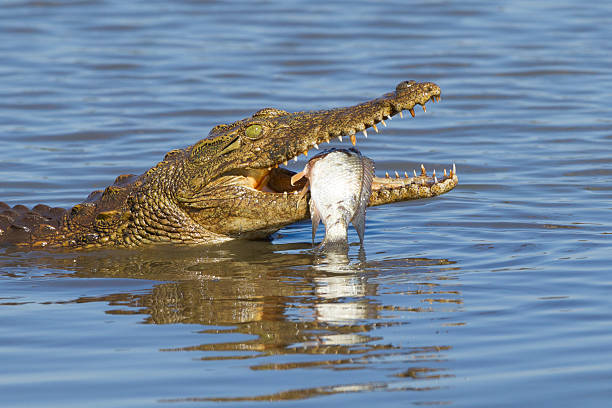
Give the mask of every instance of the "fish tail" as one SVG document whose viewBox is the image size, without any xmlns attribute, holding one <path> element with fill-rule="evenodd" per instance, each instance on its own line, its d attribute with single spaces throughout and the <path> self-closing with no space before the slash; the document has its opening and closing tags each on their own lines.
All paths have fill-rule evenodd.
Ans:
<svg viewBox="0 0 612 408">
<path fill-rule="evenodd" d="M 331 252 L 344 253 L 348 252 L 349 247 L 348 245 L 348 241 L 329 241 L 325 240 L 316 248 L 321 252 L 327 252 L 327 253 Z"/>
<path fill-rule="evenodd" d="M 331 252 L 348 251 L 348 223 L 343 219 L 340 220 L 330 225 L 326 225 L 325 238 L 318 248 L 321 251 Z"/>
</svg>

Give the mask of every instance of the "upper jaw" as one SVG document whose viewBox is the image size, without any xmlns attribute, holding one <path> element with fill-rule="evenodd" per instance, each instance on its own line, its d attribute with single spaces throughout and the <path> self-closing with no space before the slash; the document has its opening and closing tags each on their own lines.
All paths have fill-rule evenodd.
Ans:
<svg viewBox="0 0 612 408">
<path fill-rule="evenodd" d="M 435 102 L 440 99 L 441 89 L 433 82 L 418 83 L 413 81 L 405 81 L 397 85 L 396 90 L 380 97 L 354 106 L 321 111 L 290 114 L 277 118 L 280 126 L 278 133 L 291 132 L 291 136 L 282 150 L 275 146 L 271 148 L 274 153 L 269 155 L 267 167 L 273 168 L 285 163 L 292 159 L 296 160 L 300 154 L 308 155 L 309 150 L 316 149 L 324 143 L 330 143 L 335 137 L 342 143 L 346 138 L 355 146 L 357 142 L 357 133 L 362 132 L 364 137 L 368 138 L 368 129 L 372 128 L 377 134 L 380 129 L 379 124 L 386 128 L 385 121 L 398 114 L 403 118 L 403 111 L 408 110 L 413 118 L 415 114 L 414 107 L 420 104 L 425 111 L 425 104 L 429 101 Z M 287 139 L 282 138 L 280 144 Z"/>
<path fill-rule="evenodd" d="M 357 133 L 362 131 L 364 138 L 368 136 L 367 130 L 371 128 L 377 133 L 388 124 L 385 121 L 396 115 L 404 116 L 402 112 L 406 110 L 414 117 L 414 107 L 420 104 L 425 111 L 425 103 L 439 101 L 441 92 L 440 88 L 433 82 L 418 83 L 414 81 L 406 81 L 397 85 L 396 90 L 375 99 L 353 106 L 320 111 L 292 113 L 274 110 L 274 117 L 268 118 L 271 134 L 262 141 L 271 145 L 256 147 L 259 164 L 244 167 L 239 172 L 245 179 L 240 183 L 246 188 L 258 193 L 297 194 L 303 187 L 302 182 L 291 186 L 290 179 L 294 172 L 278 166 L 287 164 L 289 160 L 296 160 L 301 153 L 307 156 L 310 150 L 317 149 L 324 143 L 330 143 L 335 137 L 341 142 L 350 140 L 354 147 L 357 142 Z M 439 182 L 443 182 L 448 179 L 456 179 L 456 173 L 449 172 L 449 176 L 420 174 L 410 178 L 406 172 L 404 177 L 395 177 L 375 178 L 373 189 L 399 190 L 409 184 L 418 184 L 420 189 L 426 188 L 431 189 Z M 258 113 L 254 117 L 260 118 L 263 114 Z"/>
</svg>

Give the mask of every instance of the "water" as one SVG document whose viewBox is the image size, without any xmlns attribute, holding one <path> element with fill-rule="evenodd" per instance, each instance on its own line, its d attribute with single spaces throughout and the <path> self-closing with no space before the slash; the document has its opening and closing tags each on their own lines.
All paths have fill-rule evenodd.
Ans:
<svg viewBox="0 0 612 408">
<path fill-rule="evenodd" d="M 411 120 L 394 119 L 383 131 L 357 143 L 362 152 L 375 160 L 378 174 L 424 166 L 439 169 L 457 163 L 461 185 L 436 199 L 374 208 L 368 212 L 364 254 L 352 245 L 348 265 L 335 265 L 310 253 L 310 222 L 283 228 L 271 242 L 241 242 L 206 248 L 65 253 L 0 251 L 0 403 L 3 407 L 298 406 L 404 406 L 408 405 L 604 407 L 612 397 L 612 281 L 610 274 L 612 219 L 611 5 L 605 2 L 552 1 L 330 2 L 101 1 L 4 1 L 0 4 L 0 199 L 11 204 L 70 206 L 83 200 L 90 191 L 109 185 L 119 173 L 143 173 L 173 148 L 188 146 L 206 135 L 213 125 L 242 118 L 267 105 L 289 110 L 320 109 L 357 103 L 393 89 L 402 80 L 434 81 L 443 88 L 443 100 Z"/>
</svg>

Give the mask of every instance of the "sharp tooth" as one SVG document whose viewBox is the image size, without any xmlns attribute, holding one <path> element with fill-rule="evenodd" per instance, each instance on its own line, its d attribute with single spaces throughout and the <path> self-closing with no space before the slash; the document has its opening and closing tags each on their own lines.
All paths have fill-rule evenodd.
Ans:
<svg viewBox="0 0 612 408">
<path fill-rule="evenodd" d="M 367 138 L 367 130 L 364 129 L 363 132 L 364 137 Z"/>
<path fill-rule="evenodd" d="M 401 110 L 399 113 L 400 118 L 403 118 L 403 114 Z"/>
<path fill-rule="evenodd" d="M 444 169 L 444 176 L 446 179 L 447 175 L 447 171 L 448 170 Z"/>
<path fill-rule="evenodd" d="M 288 162 L 286 159 L 283 163 L 286 167 L 288 163 Z"/>
<path fill-rule="evenodd" d="M 423 164 L 421 166 L 421 174 L 422 176 L 426 176 L 426 170 Z"/>
<path fill-rule="evenodd" d="M 308 151 L 306 150 L 302 153 L 306 156 L 308 156 Z"/>
<path fill-rule="evenodd" d="M 433 173 L 433 177 L 436 177 L 436 172 L 434 168 Z"/>
<path fill-rule="evenodd" d="M 457 170 L 456 172 L 456 167 L 454 163 L 453 164 L 453 174 L 457 175 L 456 174 Z"/>
<path fill-rule="evenodd" d="M 383 126 L 387 127 L 386 122 L 383 120 L 385 119 L 381 120 L 381 122 L 383 125 Z"/>
<path fill-rule="evenodd" d="M 396 180 L 397 179 L 399 179 L 399 175 L 397 171 L 395 171 Z"/>
<path fill-rule="evenodd" d="M 408 178 L 408 175 L 406 171 L 404 173 L 405 178 Z"/>
<path fill-rule="evenodd" d="M 417 176 L 416 170 L 414 170 L 413 168 L 413 172 L 415 179 Z"/>
<path fill-rule="evenodd" d="M 354 147 L 356 144 L 356 137 L 354 133 L 350 135 L 351 142 L 353 145 Z"/>
<path fill-rule="evenodd" d="M 387 171 L 385 174 L 386 179 L 387 178 L 389 178 L 389 175 Z"/>
<path fill-rule="evenodd" d="M 274 168 L 278 168 L 279 166 L 277 163 L 274 167 Z"/>
<path fill-rule="evenodd" d="M 329 137 L 328 139 L 327 137 L 325 140 L 326 143 L 329 143 L 330 141 Z"/>
<path fill-rule="evenodd" d="M 313 146 L 316 147 L 314 148 L 318 150 L 319 148 L 318 144 L 315 143 Z"/>
<path fill-rule="evenodd" d="M 426 107 L 424 103 L 422 106 L 424 112 L 426 112 Z"/>
<path fill-rule="evenodd" d="M 296 162 L 298 161 L 298 157 L 296 156 L 292 159 Z"/>
<path fill-rule="evenodd" d="M 438 181 L 438 180 L 436 176 L 434 174 L 434 183 L 436 183 L 437 185 Z"/>
<path fill-rule="evenodd" d="M 435 95 L 434 95 L 429 99 L 433 102 L 431 103 L 435 103 L 436 102 L 435 99 Z"/>
<path fill-rule="evenodd" d="M 376 124 L 374 124 L 372 125 L 376 133 L 378 133 L 379 132 L 377 127 Z"/>
<path fill-rule="evenodd" d="M 415 117 L 415 113 L 413 108 L 410 108 L 409 111 L 412 117 Z"/>
<path fill-rule="evenodd" d="M 341 143 L 343 140 L 341 135 L 339 135 L 338 138 L 338 139 Z"/>
</svg>

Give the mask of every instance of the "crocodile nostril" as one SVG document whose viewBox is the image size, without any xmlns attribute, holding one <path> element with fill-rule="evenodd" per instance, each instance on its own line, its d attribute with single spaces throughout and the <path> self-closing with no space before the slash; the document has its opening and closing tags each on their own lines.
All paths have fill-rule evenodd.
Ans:
<svg viewBox="0 0 612 408">
<path fill-rule="evenodd" d="M 396 88 L 396 91 L 398 91 L 410 88 L 412 85 L 416 84 L 416 81 L 412 80 L 408 81 L 404 81 L 398 84 Z"/>
</svg>

